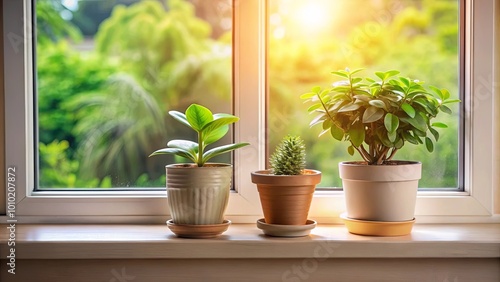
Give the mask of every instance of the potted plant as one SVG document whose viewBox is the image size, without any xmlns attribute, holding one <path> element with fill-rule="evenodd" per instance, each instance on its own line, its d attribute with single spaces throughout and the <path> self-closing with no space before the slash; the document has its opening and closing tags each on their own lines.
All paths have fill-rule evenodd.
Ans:
<svg viewBox="0 0 500 282">
<path fill-rule="evenodd" d="M 172 140 L 167 143 L 167 147 L 153 152 L 150 156 L 162 154 L 173 154 L 191 160 L 192 163 L 166 165 L 167 190 L 168 202 L 172 219 L 168 223 L 171 230 L 178 235 L 185 237 L 214 237 L 219 230 L 225 228 L 221 233 L 226 230 L 230 222 L 224 219 L 224 213 L 228 202 L 232 176 L 232 168 L 231 164 L 213 163 L 207 163 L 210 159 L 218 155 L 249 145 L 248 143 L 240 143 L 224 145 L 207 150 L 207 146 L 221 139 L 229 131 L 229 125 L 236 122 L 240 119 L 233 115 L 222 113 L 213 114 L 209 109 L 197 104 L 191 104 L 184 113 L 170 110 L 169 114 L 176 120 L 194 130 L 197 134 L 197 142 L 186 140 Z"/>
<path fill-rule="evenodd" d="M 266 234 L 278 236 L 300 236 L 307 235 L 310 229 L 314 228 L 315 222 L 308 219 L 308 213 L 315 189 L 315 187 L 321 180 L 321 173 L 315 170 L 305 169 L 305 146 L 303 140 L 298 136 L 289 136 L 284 137 L 274 153 L 270 156 L 270 170 L 264 170 L 252 172 L 251 177 L 253 183 L 257 184 L 259 194 L 264 216 L 264 220 L 258 221 L 259 228 L 263 229 Z M 294 225 L 299 227 L 280 227 L 276 225 Z M 266 229 L 267 226 L 272 230 Z"/>
<path fill-rule="evenodd" d="M 350 143 L 346 151 L 352 156 L 356 151 L 364 161 L 357 162 L 341 162 L 339 168 L 346 200 L 347 218 L 365 221 L 396 222 L 411 222 L 414 218 L 414 214 L 418 182 L 421 177 L 421 162 L 393 160 L 395 153 L 406 144 L 425 145 L 429 152 L 433 151 L 435 142 L 439 139 L 438 128 L 446 128 L 446 124 L 431 121 L 441 112 L 451 114 L 451 110 L 447 105 L 460 101 L 450 98 L 450 91 L 432 86 L 426 87 L 423 82 L 399 75 L 399 71 L 375 72 L 377 79 L 355 76 L 361 69 L 351 71 L 347 69 L 331 72 L 343 79 L 334 83 L 332 88 L 324 89 L 315 86 L 311 92 L 301 95 L 302 99 L 312 103 L 307 111 L 318 114 L 309 125 L 321 125 L 324 133 L 329 132 L 334 139 Z"/>
</svg>

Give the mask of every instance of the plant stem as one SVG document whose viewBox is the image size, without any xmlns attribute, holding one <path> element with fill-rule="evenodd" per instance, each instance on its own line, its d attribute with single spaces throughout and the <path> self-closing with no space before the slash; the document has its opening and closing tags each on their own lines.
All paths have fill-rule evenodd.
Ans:
<svg viewBox="0 0 500 282">
<path fill-rule="evenodd" d="M 399 150 L 397 148 L 393 148 L 389 156 L 386 160 L 390 160 L 394 157 L 395 153 Z"/>
<path fill-rule="evenodd" d="M 354 146 L 352 147 L 355 148 L 361 156 L 366 162 L 371 163 L 370 159 L 365 156 L 360 149 Z"/>
<path fill-rule="evenodd" d="M 330 120 L 331 120 L 333 125 L 335 125 L 335 121 L 331 115 L 330 114 L 326 106 L 323 102 L 320 95 L 319 94 L 318 92 L 317 94 L 318 98 L 321 103 L 322 106 L 325 111 L 325 112 Z"/>
<path fill-rule="evenodd" d="M 363 147 L 363 145 L 360 146 L 360 148 L 354 146 L 351 140 L 351 145 L 355 148 L 364 160 L 370 164 L 371 162 L 372 164 L 372 159 L 370 155 L 369 155 Z"/>
<path fill-rule="evenodd" d="M 372 155 L 369 154 L 364 147 L 362 143 L 360 146 L 362 152 L 369 158 L 370 162 L 374 159 L 373 158 Z"/>
<path fill-rule="evenodd" d="M 376 146 L 376 142 L 373 140 L 369 147 L 370 152 L 370 156 L 372 156 L 373 157 L 375 152 Z M 372 121 L 371 126 L 371 134 L 372 136 L 375 135 L 375 125 Z"/>
<path fill-rule="evenodd" d="M 386 155 L 390 148 L 386 147 L 385 147 L 381 154 L 379 156 L 377 160 L 376 164 L 380 165 L 381 164 L 385 161 L 384 159 Z"/>
<path fill-rule="evenodd" d="M 202 167 L 203 165 L 203 160 L 202 162 L 203 156 L 203 142 L 202 133 L 200 132 L 198 132 L 198 156 L 197 165 L 198 167 Z"/>
</svg>

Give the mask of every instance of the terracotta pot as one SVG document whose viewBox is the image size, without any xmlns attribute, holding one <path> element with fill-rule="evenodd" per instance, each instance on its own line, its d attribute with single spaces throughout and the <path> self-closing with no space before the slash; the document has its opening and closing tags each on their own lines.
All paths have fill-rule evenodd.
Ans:
<svg viewBox="0 0 500 282">
<path fill-rule="evenodd" d="M 216 224 L 222 224 L 229 197 L 232 177 L 232 166 L 228 164 L 207 164 L 203 167 L 197 167 L 191 164 L 175 164 L 166 166 L 167 180 L 167 190 L 168 202 L 172 219 L 175 224 L 203 225 Z"/>
<path fill-rule="evenodd" d="M 418 185 L 418 181 L 421 177 L 421 162 L 397 161 L 393 161 L 393 164 L 387 165 L 369 165 L 359 162 L 345 162 L 339 163 L 339 171 L 343 184 L 348 218 L 371 221 L 408 221 L 413 219 L 414 215 Z"/>
<path fill-rule="evenodd" d="M 308 218 L 308 213 L 315 189 L 315 187 L 321 180 L 321 172 L 314 170 L 306 170 L 305 174 L 289 176 L 285 175 L 272 175 L 268 169 L 251 173 L 252 182 L 258 185 L 257 186 L 266 224 L 293 225 L 305 225 Z"/>
</svg>

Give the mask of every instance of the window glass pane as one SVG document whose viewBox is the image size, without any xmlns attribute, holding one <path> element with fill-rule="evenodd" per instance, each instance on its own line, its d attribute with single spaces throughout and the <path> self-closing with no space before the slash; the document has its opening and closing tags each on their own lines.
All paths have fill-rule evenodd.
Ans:
<svg viewBox="0 0 500 282">
<path fill-rule="evenodd" d="M 38 0 L 36 4 L 37 39 L 36 44 L 36 98 L 38 106 L 38 188 L 96 188 L 161 187 L 165 186 L 164 165 L 182 160 L 170 156 L 147 157 L 152 151 L 165 147 L 168 139 L 194 139 L 195 135 L 168 115 L 169 110 L 183 111 L 192 103 L 199 103 L 216 112 L 232 113 L 232 5 L 230 0 L 102 0 Z M 230 162 L 230 155 L 226 155 L 212 161 Z M 230 134 L 221 143 L 229 142 Z"/>
<path fill-rule="evenodd" d="M 308 104 L 302 104 L 299 95 L 307 92 L 314 86 L 331 87 L 332 82 L 339 80 L 329 72 L 349 67 L 350 69 L 365 68 L 362 75 L 372 75 L 376 71 L 399 70 L 402 74 L 449 90 L 453 98 L 459 98 L 459 27 L 459 0 L 396 0 L 270 0 L 269 37 L 270 42 L 269 59 L 269 149 L 273 150 L 282 137 L 289 133 L 302 135 L 307 147 L 308 167 L 321 170 L 323 174 L 322 187 L 341 187 L 341 181 L 338 176 L 338 161 L 361 160 L 356 154 L 352 158 L 347 152 L 347 142 L 337 142 L 328 134 L 318 138 L 321 128 L 308 126 L 313 117 L 307 114 Z M 459 173 L 459 129 L 458 104 L 452 107 L 453 115 L 440 114 L 438 120 L 446 123 L 451 127 L 440 131 L 440 139 L 431 155 L 424 146 L 416 146 L 408 143 L 396 154 L 395 159 L 418 160 L 423 163 L 423 175 L 419 187 L 432 188 L 457 188 Z"/>
</svg>

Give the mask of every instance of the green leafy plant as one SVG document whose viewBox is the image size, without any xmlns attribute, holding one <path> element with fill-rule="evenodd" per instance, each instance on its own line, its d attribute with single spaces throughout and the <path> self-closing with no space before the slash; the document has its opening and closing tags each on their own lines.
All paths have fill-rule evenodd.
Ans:
<svg viewBox="0 0 500 282">
<path fill-rule="evenodd" d="M 332 88 L 326 89 L 316 86 L 309 92 L 301 95 L 301 99 L 314 103 L 307 109 L 311 113 L 317 113 L 316 117 L 311 121 L 310 126 L 321 124 L 323 129 L 320 136 L 329 131 L 333 138 L 340 141 L 344 140 L 350 142 L 348 153 L 353 156 L 356 150 L 369 165 L 378 165 L 386 163 L 392 159 L 397 151 L 408 142 L 416 145 L 424 144 L 429 152 L 434 151 L 434 142 L 439 141 L 439 133 L 436 128 L 447 128 L 446 124 L 439 122 L 430 122 L 441 112 L 452 114 L 451 110 L 447 105 L 461 101 L 456 99 L 450 99 L 450 94 L 448 90 L 430 86 L 426 87 L 423 82 L 399 75 L 400 71 L 375 72 L 377 80 L 367 77 L 357 77 L 353 75 L 363 70 L 359 69 L 352 71 L 348 69 L 331 72 L 344 79 L 334 83 Z"/>
<path fill-rule="evenodd" d="M 196 104 L 192 104 L 187 109 L 185 114 L 177 111 L 170 111 L 169 113 L 173 118 L 197 132 L 197 143 L 187 140 L 172 140 L 167 143 L 167 147 L 153 152 L 150 156 L 162 154 L 174 154 L 188 159 L 194 162 L 198 167 L 202 167 L 210 159 L 218 155 L 229 152 L 242 147 L 249 145 L 249 143 L 239 143 L 224 145 L 205 151 L 207 146 L 221 139 L 229 131 L 229 125 L 236 122 L 240 119 L 232 114 L 218 113 L 214 114 L 206 107 Z"/>
<path fill-rule="evenodd" d="M 275 152 L 271 155 L 270 160 L 271 170 L 273 174 L 278 175 L 298 175 L 302 174 L 305 168 L 306 161 L 305 158 L 306 157 L 305 150 L 305 145 L 302 139 L 298 136 L 289 136 L 284 137 L 280 144 L 277 147 Z"/>
</svg>

